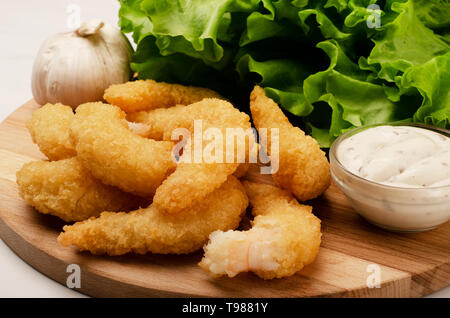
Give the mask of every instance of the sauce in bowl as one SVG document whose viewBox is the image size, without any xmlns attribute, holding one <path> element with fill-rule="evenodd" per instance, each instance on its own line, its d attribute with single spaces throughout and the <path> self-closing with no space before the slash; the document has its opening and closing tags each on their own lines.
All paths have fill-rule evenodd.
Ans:
<svg viewBox="0 0 450 318">
<path fill-rule="evenodd" d="M 393 186 L 418 188 L 450 185 L 450 138 L 436 132 L 421 128 L 409 126 L 379 126 L 369 128 L 342 141 L 337 151 L 337 157 L 341 164 L 351 172 L 361 177 L 371 181 Z"/>
<path fill-rule="evenodd" d="M 335 182 L 346 195 L 357 212 L 372 223 L 389 230 L 402 231 L 421 231 L 431 229 L 449 220 L 450 216 L 450 132 L 427 126 L 404 124 L 378 125 L 356 128 L 339 137 L 333 144 L 330 150 L 330 164 L 332 177 Z"/>
</svg>

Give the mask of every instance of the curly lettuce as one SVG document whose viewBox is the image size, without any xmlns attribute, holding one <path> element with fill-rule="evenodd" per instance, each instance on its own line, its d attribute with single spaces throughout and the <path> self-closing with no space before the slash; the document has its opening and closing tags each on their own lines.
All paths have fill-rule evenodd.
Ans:
<svg viewBox="0 0 450 318">
<path fill-rule="evenodd" d="M 450 129 L 450 0 L 215 0 L 120 0 L 119 24 L 123 33 L 132 33 L 137 47 L 131 66 L 140 78 L 208 87 L 217 90 L 245 111 L 248 106 L 248 94 L 254 84 L 263 86 L 267 95 L 275 100 L 295 118 L 295 122 L 312 134 L 323 147 L 328 147 L 337 136 L 356 126 L 402 120 L 420 122 Z"/>
</svg>

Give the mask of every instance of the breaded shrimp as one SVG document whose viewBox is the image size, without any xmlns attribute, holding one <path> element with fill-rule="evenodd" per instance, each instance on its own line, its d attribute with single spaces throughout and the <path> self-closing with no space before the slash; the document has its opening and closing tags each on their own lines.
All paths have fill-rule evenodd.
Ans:
<svg viewBox="0 0 450 318">
<path fill-rule="evenodd" d="M 233 174 L 236 178 L 240 178 L 245 177 L 249 169 L 250 165 L 250 163 L 246 162 L 248 163 L 241 163 L 234 172 Z"/>
<path fill-rule="evenodd" d="M 76 115 L 71 127 L 71 133 L 80 161 L 94 176 L 106 184 L 116 186 L 124 191 L 145 197 L 151 196 L 155 193 L 156 189 L 162 182 L 177 166 L 172 154 L 173 143 L 168 141 L 156 141 L 136 135 L 129 129 L 125 117 L 125 113 L 115 106 L 99 103 L 88 103 L 79 106 L 76 111 Z"/>
<path fill-rule="evenodd" d="M 142 124 L 146 126 L 146 133 L 141 133 L 140 135 L 153 139 L 158 140 L 163 140 L 165 132 L 167 132 L 166 134 L 170 139 L 169 130 L 170 128 L 165 125 L 176 121 L 181 120 L 182 116 L 186 116 L 186 113 L 189 112 L 189 109 L 183 109 L 187 106 L 183 105 L 177 105 L 172 107 L 166 108 L 158 108 L 153 110 L 147 111 L 141 111 L 127 114 L 127 120 L 134 123 L 138 123 Z"/>
<path fill-rule="evenodd" d="M 80 221 L 93 216 L 98 216 L 101 212 L 106 210 L 115 211 L 121 211 L 139 208 L 139 203 L 144 203 L 143 200 L 113 187 L 105 185 L 93 177 L 89 171 L 83 167 L 76 157 L 51 162 L 47 161 L 31 162 L 24 165 L 17 173 L 17 182 L 20 196 L 29 204 L 34 207 L 40 212 L 44 214 L 50 214 L 58 217 L 67 222 L 74 221 Z"/>
<path fill-rule="evenodd" d="M 202 129 L 205 130 L 211 127 L 218 128 L 222 130 L 229 128 L 241 128 L 246 129 L 251 128 L 249 116 L 245 113 L 240 111 L 227 101 L 215 98 L 208 98 L 186 106 L 182 105 L 161 109 L 156 109 L 148 111 L 143 111 L 127 115 L 127 120 L 148 125 L 152 135 L 148 138 L 159 140 L 170 140 L 174 130 L 178 128 L 187 128 L 192 134 L 194 127 L 194 120 L 202 120 Z"/>
<path fill-rule="evenodd" d="M 64 231 L 58 238 L 58 242 L 64 246 L 76 245 L 80 250 L 87 250 L 94 254 L 100 254 L 119 255 L 131 252 L 144 254 L 148 252 L 166 254 L 186 254 L 200 249 L 207 240 L 210 233 L 216 230 L 229 230 L 237 227 L 248 204 L 248 200 L 243 187 L 235 177 L 231 176 L 222 186 L 207 196 L 200 202 L 188 208 L 177 215 L 170 215 L 163 213 L 153 205 L 147 208 L 127 213 L 113 213 L 105 212 L 98 218 L 94 218 L 68 226 L 64 226 Z"/>
<path fill-rule="evenodd" d="M 264 279 L 280 278 L 293 275 L 314 260 L 319 250 L 321 239 L 320 220 L 311 213 L 312 208 L 298 203 L 295 198 L 285 191 L 270 185 L 243 181 L 252 208 L 252 213 L 255 217 L 252 223 L 252 228 L 247 231 L 216 231 L 211 234 L 209 243 L 204 247 L 205 254 L 199 265 L 214 276 L 226 275 L 233 277 L 242 272 L 252 272 Z"/>
<path fill-rule="evenodd" d="M 228 177 L 236 171 L 242 161 L 248 160 L 249 148 L 256 147 L 248 115 L 239 111 L 226 101 L 218 99 L 205 99 L 199 102 L 186 106 L 151 111 L 155 116 L 149 115 L 147 124 L 165 140 L 171 140 L 172 134 L 176 129 L 185 128 L 195 137 L 196 133 L 202 134 L 211 128 L 216 130 L 221 136 L 223 149 L 217 149 L 221 154 L 217 155 L 221 162 L 207 162 L 204 157 L 201 162 L 195 161 L 195 141 L 191 143 L 191 150 L 188 154 L 185 149 L 176 169 L 163 183 L 157 190 L 153 201 L 155 206 L 169 213 L 177 213 L 189 206 L 201 200 L 207 195 L 219 187 Z M 234 145 L 227 146 L 226 135 L 229 128 L 239 128 L 235 132 L 237 137 L 234 141 Z M 200 157 L 204 154 L 204 149 L 212 142 L 203 140 L 203 144 L 199 148 L 201 152 Z M 241 162 L 238 161 L 238 151 L 244 152 Z M 197 127 L 195 121 L 200 121 L 202 128 Z M 195 133 L 194 129 L 202 129 Z"/>
<path fill-rule="evenodd" d="M 199 109 L 193 109 L 184 105 L 177 105 L 172 107 L 155 109 L 150 111 L 143 111 L 127 114 L 127 119 L 134 132 L 139 135 L 156 140 L 162 140 L 165 138 L 170 141 L 171 134 L 175 126 L 183 127 L 183 125 L 192 128 L 190 123 L 188 123 L 184 120 L 187 118 L 192 121 L 191 114 L 194 113 L 199 113 Z M 247 172 L 250 164 L 247 162 L 239 165 L 235 172 L 232 174 L 239 178 L 243 177 Z M 236 127 L 241 127 L 245 129 L 251 128 L 246 117 L 240 116 L 241 122 L 237 122 Z M 216 112 L 218 118 L 224 115 L 217 112 L 225 109 L 220 109 L 218 110 L 210 110 L 211 113 Z M 202 115 L 198 115 L 198 119 L 203 119 L 208 113 L 207 109 Z M 225 121 L 228 123 L 231 129 L 233 119 L 231 118 Z M 203 107 L 204 103 L 200 105 Z"/>
<path fill-rule="evenodd" d="M 69 128 L 74 116 L 72 108 L 61 104 L 47 104 L 33 112 L 31 119 L 27 123 L 27 127 L 34 143 L 38 145 L 43 154 L 46 155 L 49 160 L 53 161 L 72 157 L 76 155 L 75 149 L 69 137 Z"/>
<path fill-rule="evenodd" d="M 258 131 L 262 128 L 266 128 L 268 132 L 267 149 L 270 156 L 271 154 L 270 128 L 279 128 L 279 142 L 278 171 L 273 174 L 274 182 L 279 186 L 293 193 L 299 200 L 304 201 L 315 198 L 324 192 L 330 184 L 330 171 L 329 164 L 324 152 L 320 148 L 318 142 L 310 136 L 306 136 L 303 131 L 299 128 L 292 126 L 277 104 L 271 99 L 266 96 L 263 89 L 256 85 L 250 96 L 250 106 L 253 122 Z M 272 160 L 276 160 L 275 156 L 271 156 Z"/>
<path fill-rule="evenodd" d="M 128 113 L 144 110 L 149 110 L 157 108 L 167 108 L 178 104 L 187 105 L 197 102 L 205 98 L 222 98 L 219 94 L 209 89 L 190 86 L 185 86 L 177 84 L 172 84 L 161 82 L 156 82 L 152 80 L 139 80 L 129 82 L 122 84 L 115 84 L 106 89 L 104 95 L 104 99 L 109 103 L 117 106 Z"/>
<path fill-rule="evenodd" d="M 153 204 L 162 211 L 173 214 L 180 213 L 186 208 L 203 200 L 209 194 L 222 185 L 230 175 L 232 175 L 240 164 L 233 164 L 221 163 L 217 164 L 195 163 L 179 163 L 176 170 L 167 178 L 157 190 L 153 199 Z"/>
</svg>

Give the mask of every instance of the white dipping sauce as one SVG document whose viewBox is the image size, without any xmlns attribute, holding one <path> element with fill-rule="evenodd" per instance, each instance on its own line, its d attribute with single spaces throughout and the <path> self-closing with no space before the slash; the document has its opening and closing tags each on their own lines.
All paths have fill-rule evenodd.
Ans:
<svg viewBox="0 0 450 318">
<path fill-rule="evenodd" d="M 448 221 L 450 217 L 450 138 L 442 134 L 425 129 L 411 126 L 389 126 L 385 125 L 366 129 L 345 138 L 335 144 L 336 149 L 332 146 L 330 167 L 333 179 L 339 187 L 346 195 L 355 210 L 369 221 L 384 228 L 399 231 L 421 231 L 430 229 Z M 336 164 L 337 160 L 341 165 Z"/>
<path fill-rule="evenodd" d="M 337 157 L 341 164 L 351 172 L 367 180 L 392 186 L 411 188 L 424 188 L 450 185 L 450 138 L 443 135 L 426 129 L 409 126 L 378 126 L 373 128 L 369 128 L 342 141 L 337 150 Z"/>
</svg>

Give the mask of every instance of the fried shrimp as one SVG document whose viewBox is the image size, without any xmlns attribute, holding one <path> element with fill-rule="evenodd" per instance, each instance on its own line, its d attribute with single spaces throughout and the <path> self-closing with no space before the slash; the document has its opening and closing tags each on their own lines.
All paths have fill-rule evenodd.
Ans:
<svg viewBox="0 0 450 318">
<path fill-rule="evenodd" d="M 192 113 L 195 113 L 198 119 L 205 118 L 208 112 L 207 111 L 200 115 L 197 114 L 201 113 L 199 108 L 193 111 L 192 108 L 182 105 L 178 105 L 168 108 L 161 108 L 148 111 L 143 111 L 127 114 L 127 118 L 132 126 L 135 133 L 145 137 L 157 140 L 170 139 L 172 131 L 178 126 L 192 126 L 190 122 L 186 122 L 186 118 L 189 121 L 193 121 Z M 235 172 L 233 173 L 237 178 L 241 178 L 246 174 L 249 167 L 249 162 L 246 162 L 239 165 Z M 250 125 L 245 117 L 239 116 L 242 122 L 238 122 L 237 127 L 240 127 L 244 129 L 249 129 Z M 225 122 L 232 128 L 234 119 L 229 117 Z M 224 115 L 217 112 L 222 110 L 210 110 L 211 113 L 216 112 L 218 118 Z M 210 120 L 214 117 L 213 116 L 209 116 Z M 203 103 L 200 107 L 204 107 Z"/>
<path fill-rule="evenodd" d="M 190 145 L 185 147 L 183 153 L 175 171 L 169 176 L 157 190 L 153 202 L 158 208 L 169 213 L 177 213 L 201 200 L 207 195 L 219 187 L 229 176 L 235 172 L 242 162 L 248 160 L 248 155 L 255 146 L 254 138 L 248 115 L 239 111 L 226 101 L 218 99 L 205 99 L 199 102 L 183 107 L 177 106 L 172 108 L 150 111 L 146 121 L 153 131 L 165 140 L 172 140 L 172 135 L 177 129 L 185 128 L 191 135 L 190 141 L 194 140 Z M 200 147 L 200 154 L 196 153 L 195 138 L 196 133 L 200 134 L 215 131 L 219 136 L 222 142 L 214 152 L 213 157 L 217 154 L 216 160 L 209 161 L 204 158 L 205 149 L 213 143 L 204 140 Z M 245 172 L 246 166 L 238 170 L 241 175 Z M 226 144 L 228 136 L 233 143 Z M 200 155 L 201 160 L 196 161 L 196 155 Z M 238 161 L 239 152 L 244 156 Z"/>
<path fill-rule="evenodd" d="M 231 175 L 224 184 L 195 205 L 188 208 L 178 215 L 170 215 L 163 213 L 153 205 L 147 208 L 127 213 L 113 213 L 105 212 L 98 218 L 94 218 L 68 226 L 64 226 L 64 231 L 58 238 L 58 242 L 64 246 L 76 245 L 80 250 L 87 250 L 94 254 L 120 255 L 130 252 L 144 254 L 148 252 L 166 254 L 183 254 L 192 252 L 201 248 L 207 240 L 210 233 L 216 230 L 229 230 L 237 227 L 248 204 L 248 200 L 243 187 L 236 178 Z"/>
<path fill-rule="evenodd" d="M 232 175 L 240 164 L 225 164 L 227 163 L 215 164 L 180 163 L 174 173 L 169 176 L 157 190 L 153 199 L 153 204 L 163 211 L 169 213 L 180 213 L 186 208 L 204 199 L 209 194 L 219 187 L 227 180 L 228 176 Z"/>
<path fill-rule="evenodd" d="M 241 163 L 234 172 L 233 174 L 236 178 L 240 178 L 244 177 L 247 173 L 250 167 L 250 163 L 246 162 L 248 163 Z"/>
<path fill-rule="evenodd" d="M 330 172 L 328 160 L 316 140 L 309 136 L 305 135 L 303 131 L 296 127 L 292 126 L 277 104 L 265 95 L 264 90 L 256 85 L 250 96 L 250 108 L 254 124 L 258 131 L 262 128 L 266 128 L 268 132 L 267 150 L 270 156 L 271 154 L 270 128 L 279 128 L 279 146 L 278 171 L 273 174 L 274 182 L 279 186 L 293 193 L 299 200 L 303 201 L 315 198 L 324 192 L 330 184 Z"/>
<path fill-rule="evenodd" d="M 172 84 L 161 82 L 156 82 L 152 80 L 139 80 L 120 84 L 111 85 L 104 93 L 104 99 L 109 103 L 117 106 L 128 113 L 144 110 L 149 110 L 157 108 L 167 108 L 178 104 L 187 105 L 197 102 L 205 98 L 222 98 L 219 94 L 209 89 L 197 87 Z"/>
<path fill-rule="evenodd" d="M 176 163 L 172 155 L 173 143 L 168 141 L 156 141 L 136 135 L 129 129 L 125 117 L 125 113 L 115 106 L 99 103 L 89 103 L 78 106 L 75 118 L 71 126 L 71 133 L 80 161 L 94 176 L 106 184 L 118 187 L 124 191 L 145 197 L 151 196 L 155 193 L 156 189 L 169 174 L 175 169 Z"/>
<path fill-rule="evenodd" d="M 32 138 L 33 142 L 37 144 L 43 154 L 46 155 L 49 160 L 53 161 L 72 157 L 76 155 L 75 149 L 69 137 L 69 128 L 74 116 L 72 108 L 61 104 L 47 104 L 33 112 L 31 119 L 26 124 Z"/>
<path fill-rule="evenodd" d="M 50 214 L 58 217 L 67 222 L 74 221 L 81 221 L 93 216 L 98 216 L 101 212 L 106 210 L 115 211 L 120 211 L 133 209 L 137 208 L 142 200 L 130 194 L 125 193 L 116 188 L 105 185 L 93 177 L 89 171 L 83 167 L 76 157 L 51 162 L 47 161 L 33 162 L 25 164 L 17 173 L 17 182 L 20 196 L 29 204 L 34 207 L 40 212 L 44 214 Z"/>
<path fill-rule="evenodd" d="M 189 107 L 187 110 L 185 105 L 177 105 L 172 107 L 166 108 L 158 108 L 153 110 L 147 111 L 141 111 L 127 114 L 127 120 L 133 123 L 137 123 L 142 124 L 146 126 L 146 133 L 141 133 L 140 135 L 153 139 L 158 140 L 163 140 L 166 132 L 166 138 L 170 138 L 171 131 L 170 130 L 173 125 L 169 127 L 165 126 L 169 123 L 173 123 L 181 120 L 181 116 L 185 116 L 189 111 Z"/>
<path fill-rule="evenodd" d="M 252 272 L 264 279 L 280 278 L 293 275 L 307 265 L 313 262 L 319 250 L 321 239 L 320 220 L 311 213 L 312 208 L 298 203 L 295 198 L 285 191 L 269 185 L 244 181 L 244 185 L 252 208 L 252 213 L 255 217 L 252 223 L 252 228 L 247 231 L 216 231 L 211 234 L 209 242 L 204 248 L 205 254 L 199 265 L 214 276 L 226 275 L 233 277 L 242 272 Z"/>
<path fill-rule="evenodd" d="M 232 104 L 224 100 L 213 98 L 208 98 L 186 106 L 182 105 L 161 109 L 157 109 L 128 114 L 127 119 L 132 122 L 136 122 L 148 125 L 152 135 L 150 138 L 158 140 L 172 140 L 172 133 L 179 128 L 185 128 L 193 133 L 194 129 L 195 120 L 201 121 L 202 126 L 201 129 L 205 130 L 209 128 L 217 128 L 226 133 L 226 128 L 238 128 L 247 129 L 251 128 L 249 116 L 235 108 Z"/>
</svg>

